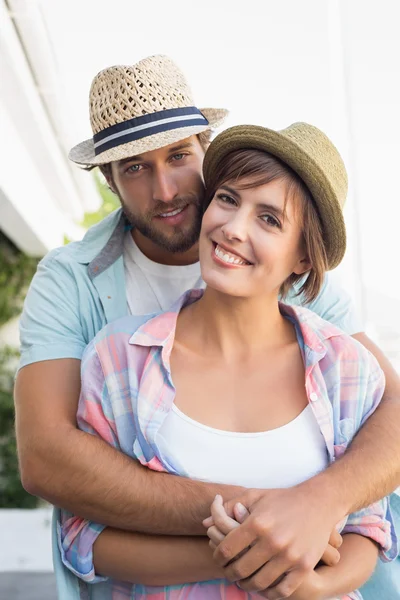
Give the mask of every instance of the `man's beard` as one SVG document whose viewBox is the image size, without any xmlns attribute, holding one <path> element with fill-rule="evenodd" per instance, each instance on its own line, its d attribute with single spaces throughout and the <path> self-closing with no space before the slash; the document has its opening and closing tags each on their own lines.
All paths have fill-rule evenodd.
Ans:
<svg viewBox="0 0 400 600">
<path fill-rule="evenodd" d="M 132 213 L 120 197 L 121 204 L 125 215 L 135 230 L 138 230 L 145 237 L 161 248 L 171 253 L 182 253 L 188 251 L 198 241 L 201 227 L 202 218 L 201 199 L 197 197 L 190 196 L 177 198 L 173 205 L 171 204 L 166 207 L 165 203 L 158 203 L 153 210 L 145 215 L 136 215 Z M 169 236 L 163 234 L 162 227 L 162 221 L 159 221 L 160 225 L 157 227 L 153 225 L 153 218 L 165 213 L 185 207 L 189 208 L 192 204 L 196 210 L 192 224 L 183 231 L 180 226 L 173 227 L 173 234 Z"/>
</svg>

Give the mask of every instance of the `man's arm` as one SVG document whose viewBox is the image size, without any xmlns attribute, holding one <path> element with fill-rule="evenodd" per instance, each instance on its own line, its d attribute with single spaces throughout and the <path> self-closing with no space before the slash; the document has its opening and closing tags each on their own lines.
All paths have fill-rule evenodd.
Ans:
<svg viewBox="0 0 400 600">
<path fill-rule="evenodd" d="M 351 335 L 368 349 L 378 361 L 385 374 L 386 380 L 386 388 L 381 404 L 359 432 L 344 456 L 319 477 L 312 481 L 311 487 L 315 485 L 314 489 L 323 493 L 325 489 L 340 496 L 339 505 L 343 505 L 346 514 L 368 505 L 391 492 L 400 485 L 400 378 L 381 350 L 365 334 L 352 299 L 333 273 L 326 273 L 323 285 L 317 298 L 311 303 L 307 307 L 329 322 Z M 364 476 L 365 465 L 368 465 L 368 478 Z M 303 303 L 302 296 L 295 299 L 295 303 Z"/>
<path fill-rule="evenodd" d="M 22 368 L 18 374 L 15 387 L 16 427 L 22 482 L 27 491 L 86 518 L 118 528 L 152 533 L 189 535 L 206 534 L 200 521 L 209 514 L 210 506 L 216 493 L 224 493 L 227 498 L 238 494 L 238 488 L 192 481 L 188 479 L 151 471 L 113 448 L 101 439 L 76 429 L 76 417 L 80 388 L 80 361 L 73 359 L 61 359 L 34 363 Z"/>
<path fill-rule="evenodd" d="M 364 333 L 352 335 L 369 350 L 376 358 L 385 374 L 386 382 L 384 395 L 380 404 L 353 440 L 347 452 L 328 469 L 319 476 L 318 485 L 329 488 L 331 493 L 340 494 L 340 504 L 344 504 L 345 514 L 353 512 L 374 502 L 395 490 L 400 484 L 400 378 L 389 361 L 377 345 Z M 365 469 L 368 465 L 368 477 L 365 476 Z"/>
</svg>

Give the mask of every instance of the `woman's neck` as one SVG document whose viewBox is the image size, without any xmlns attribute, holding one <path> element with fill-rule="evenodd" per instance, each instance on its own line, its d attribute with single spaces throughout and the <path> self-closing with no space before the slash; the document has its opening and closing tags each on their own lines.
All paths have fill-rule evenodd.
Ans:
<svg viewBox="0 0 400 600">
<path fill-rule="evenodd" d="M 271 297 L 243 298 L 229 296 L 207 287 L 201 299 L 185 308 L 178 319 L 176 335 L 176 340 L 191 349 L 197 348 L 200 354 L 208 353 L 222 357 L 228 361 L 247 359 L 262 352 L 272 351 L 296 340 L 295 331 L 290 322 L 280 314 L 277 294 Z"/>
</svg>

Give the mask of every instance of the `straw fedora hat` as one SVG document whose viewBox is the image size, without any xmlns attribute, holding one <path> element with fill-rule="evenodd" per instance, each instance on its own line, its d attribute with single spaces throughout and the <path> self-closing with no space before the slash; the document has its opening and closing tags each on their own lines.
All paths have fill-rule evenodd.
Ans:
<svg viewBox="0 0 400 600">
<path fill-rule="evenodd" d="M 313 196 L 321 220 L 323 237 L 328 261 L 328 268 L 333 269 L 342 261 L 346 247 L 346 230 L 342 210 L 346 199 L 348 184 L 346 168 L 337 149 L 324 133 L 317 128 L 306 123 L 299 122 L 291 125 L 285 129 L 277 131 L 258 126 L 246 125 L 232 127 L 219 134 L 211 143 L 206 153 L 203 165 L 204 180 L 207 187 L 211 184 L 213 172 L 219 161 L 229 153 L 241 149 L 255 149 L 262 150 L 278 158 L 292 168 L 304 182 Z"/>
<path fill-rule="evenodd" d="M 93 137 L 72 148 L 69 154 L 70 160 L 83 165 L 98 165 L 126 158 L 163 147 L 193 135 L 211 131 L 222 123 L 228 111 L 224 109 L 199 109 L 195 107 L 190 88 L 184 76 L 172 60 L 165 56 L 158 55 L 146 58 L 131 66 L 113 66 L 98 73 L 92 83 L 90 91 L 90 119 L 93 133 Z"/>
</svg>

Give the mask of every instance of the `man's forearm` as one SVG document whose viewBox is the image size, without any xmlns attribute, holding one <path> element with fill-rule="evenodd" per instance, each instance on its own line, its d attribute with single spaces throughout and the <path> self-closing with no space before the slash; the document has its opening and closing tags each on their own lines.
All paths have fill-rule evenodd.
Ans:
<svg viewBox="0 0 400 600">
<path fill-rule="evenodd" d="M 316 489 L 326 489 L 335 499 L 335 503 L 337 507 L 341 506 L 342 516 L 358 510 L 376 501 L 395 490 L 400 484 L 400 379 L 388 360 L 374 343 L 364 334 L 359 334 L 354 336 L 375 355 L 385 373 L 386 381 L 385 394 L 380 404 L 359 432 L 344 455 L 326 470 L 316 477 L 314 481 L 310 480 L 311 485 L 316 484 Z M 364 476 L 367 468 L 369 477 Z"/>
<path fill-rule="evenodd" d="M 204 483 L 177 476 L 151 471 L 94 436 L 66 426 L 63 430 L 55 431 L 53 443 L 49 431 L 45 443 L 37 442 L 29 460 L 33 469 L 42 468 L 47 475 L 34 477 L 41 483 L 34 493 L 57 505 L 85 518 L 114 527 L 133 531 L 177 535 L 205 535 L 202 519 L 209 516 L 210 506 L 216 493 L 225 493 L 229 498 L 238 493 L 238 488 Z M 49 447 L 55 448 L 52 452 L 48 452 Z M 29 470 L 29 464 L 24 467 Z"/>
<path fill-rule="evenodd" d="M 154 536 L 120 531 L 114 529 L 106 528 L 95 541 L 93 551 L 95 570 L 96 574 L 111 577 L 115 579 L 144 585 L 155 586 L 175 585 L 185 583 L 200 582 L 223 577 L 222 569 L 214 562 L 208 539 L 195 537 L 177 536 Z"/>
</svg>

